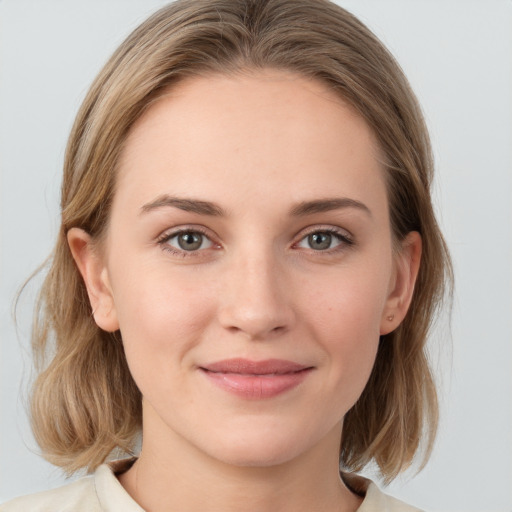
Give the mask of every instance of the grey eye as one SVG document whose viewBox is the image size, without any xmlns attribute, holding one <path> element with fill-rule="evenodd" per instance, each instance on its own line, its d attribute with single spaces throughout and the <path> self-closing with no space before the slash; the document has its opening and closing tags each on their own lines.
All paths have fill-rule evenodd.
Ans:
<svg viewBox="0 0 512 512">
<path fill-rule="evenodd" d="M 310 248 L 316 250 L 325 250 L 330 248 L 333 241 L 333 235 L 329 233 L 325 232 L 316 232 L 307 236 L 307 241 Z"/>
<path fill-rule="evenodd" d="M 296 246 L 300 248 L 317 251 L 325 251 L 337 248 L 339 246 L 350 246 L 353 242 L 348 237 L 341 233 L 333 232 L 326 230 L 319 230 L 317 231 L 311 232 L 303 237 Z"/>
<path fill-rule="evenodd" d="M 194 232 L 184 232 L 179 234 L 175 237 L 177 242 L 180 249 L 187 251 L 194 251 L 200 249 L 203 244 L 204 235 L 200 233 Z"/>
<path fill-rule="evenodd" d="M 192 253 L 213 248 L 215 244 L 212 241 L 207 235 L 198 230 L 189 229 L 177 232 L 174 234 L 166 235 L 158 242 L 163 248 L 169 250 L 174 253 L 184 255 L 187 253 Z"/>
</svg>

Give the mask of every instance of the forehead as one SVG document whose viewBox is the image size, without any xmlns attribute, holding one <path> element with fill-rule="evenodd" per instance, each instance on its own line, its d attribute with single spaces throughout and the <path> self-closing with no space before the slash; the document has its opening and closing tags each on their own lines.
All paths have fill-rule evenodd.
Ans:
<svg viewBox="0 0 512 512">
<path fill-rule="evenodd" d="M 273 196 L 268 194 L 268 184 L 281 188 L 281 198 L 287 195 L 301 201 L 301 194 L 328 196 L 337 184 L 344 187 L 344 193 L 358 196 L 373 183 L 381 191 L 385 188 L 383 167 L 375 138 L 364 120 L 348 104 L 321 82 L 283 71 L 267 70 L 229 76 L 217 75 L 189 78 L 174 86 L 155 102 L 134 125 L 127 139 L 119 166 L 118 189 L 138 194 L 141 201 L 147 201 L 158 192 L 184 194 L 201 192 L 208 186 L 208 192 L 221 196 L 227 190 L 250 191 L 269 201 Z"/>
</svg>

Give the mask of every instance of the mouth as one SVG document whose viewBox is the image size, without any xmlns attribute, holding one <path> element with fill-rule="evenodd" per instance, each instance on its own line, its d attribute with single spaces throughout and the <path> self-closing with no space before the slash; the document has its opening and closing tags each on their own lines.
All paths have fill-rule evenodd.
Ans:
<svg viewBox="0 0 512 512">
<path fill-rule="evenodd" d="M 261 361 L 255 361 L 239 358 L 219 361 L 199 367 L 200 371 L 215 385 L 223 390 L 243 398 L 260 400 L 274 397 L 291 390 L 301 384 L 314 368 L 291 361 L 276 359 L 272 359 Z"/>
</svg>

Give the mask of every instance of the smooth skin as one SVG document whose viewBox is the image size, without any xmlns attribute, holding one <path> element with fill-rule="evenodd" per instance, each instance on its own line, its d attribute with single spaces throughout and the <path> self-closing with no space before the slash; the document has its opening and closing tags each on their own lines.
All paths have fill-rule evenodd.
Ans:
<svg viewBox="0 0 512 512">
<path fill-rule="evenodd" d="M 106 237 L 99 249 L 82 229 L 70 229 L 68 243 L 86 284 L 97 324 L 107 332 L 120 329 L 130 370 L 143 396 L 143 448 L 137 463 L 118 479 L 146 511 L 184 510 L 191 511 L 355 511 L 362 500 L 347 489 L 339 477 L 338 458 L 343 418 L 362 393 L 374 363 L 380 336 L 394 330 L 404 318 L 411 299 L 421 255 L 421 237 L 413 231 L 398 247 L 391 235 L 384 169 L 375 138 L 361 116 L 322 84 L 285 71 L 261 70 L 229 75 L 211 75 L 184 80 L 148 109 L 132 128 L 123 153 Z M 313 368 L 298 386 L 270 398 L 247 399 L 215 386 L 201 369 L 211 363 L 236 357 L 252 360 L 283 359 Z"/>
</svg>

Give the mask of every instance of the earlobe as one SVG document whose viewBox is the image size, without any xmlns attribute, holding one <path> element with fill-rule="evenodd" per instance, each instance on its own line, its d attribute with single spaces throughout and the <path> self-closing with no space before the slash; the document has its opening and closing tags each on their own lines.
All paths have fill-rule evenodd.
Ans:
<svg viewBox="0 0 512 512">
<path fill-rule="evenodd" d="M 383 335 L 388 334 L 398 327 L 405 317 L 409 308 L 412 298 L 416 281 L 420 266 L 422 247 L 422 242 L 420 234 L 414 231 L 408 234 L 401 244 L 401 248 L 395 258 L 395 270 L 389 293 L 381 319 L 380 334 Z"/>
<path fill-rule="evenodd" d="M 106 266 L 93 243 L 90 235 L 80 228 L 71 228 L 67 234 L 67 241 L 74 260 L 84 281 L 86 287 L 94 318 L 97 325 L 102 329 L 109 332 L 113 332 L 119 329 L 119 326 L 112 291 Z"/>
</svg>

